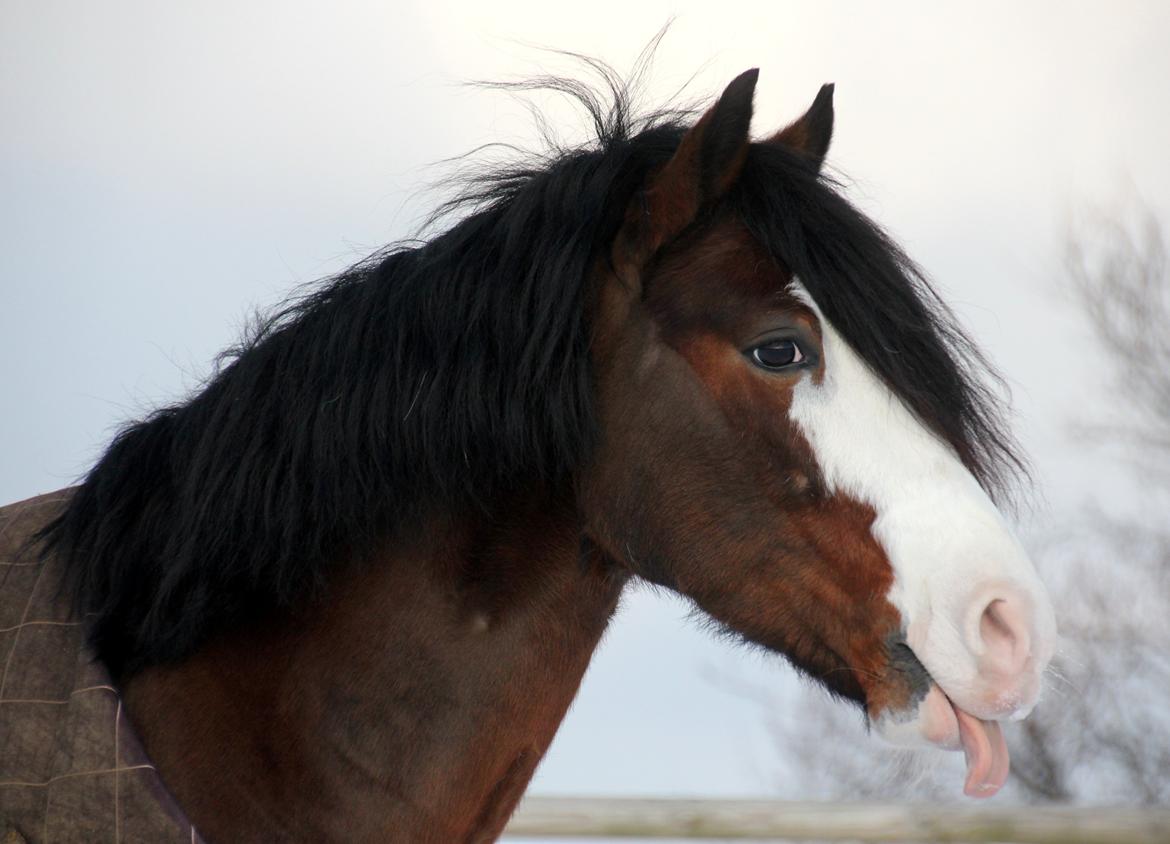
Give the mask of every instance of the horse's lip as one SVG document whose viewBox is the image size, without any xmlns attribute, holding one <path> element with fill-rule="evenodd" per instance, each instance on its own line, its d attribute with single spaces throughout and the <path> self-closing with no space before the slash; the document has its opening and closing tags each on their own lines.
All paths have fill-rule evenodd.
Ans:
<svg viewBox="0 0 1170 844">
<path fill-rule="evenodd" d="M 911 706 L 917 705 L 926 695 L 931 687 L 939 685 L 917 655 L 906 639 L 904 632 L 900 632 L 888 641 L 889 665 L 900 676 L 904 678 L 911 692 Z"/>
<path fill-rule="evenodd" d="M 907 677 L 913 692 L 911 707 L 918 713 L 916 717 L 933 720 L 934 724 L 924 724 L 924 737 L 939 749 L 964 752 L 967 764 L 967 775 L 963 790 L 968 797 L 987 798 L 998 792 L 1006 780 L 1010 766 L 1009 755 L 999 723 L 978 718 L 956 704 L 943 687 L 936 681 L 902 636 L 890 642 L 891 665 Z M 929 733 L 940 726 L 939 721 L 948 729 L 933 736 Z M 926 686 L 919 694 L 919 687 L 922 683 Z M 929 697 L 936 690 L 938 697 Z"/>
</svg>

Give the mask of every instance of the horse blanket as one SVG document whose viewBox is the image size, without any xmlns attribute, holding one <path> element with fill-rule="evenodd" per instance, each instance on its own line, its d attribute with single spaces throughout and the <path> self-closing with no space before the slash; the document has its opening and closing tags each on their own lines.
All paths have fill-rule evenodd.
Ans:
<svg viewBox="0 0 1170 844">
<path fill-rule="evenodd" d="M 0 508 L 0 844 L 65 844 L 197 842 L 201 839 L 168 793 L 125 718 L 118 690 L 86 644 L 83 626 L 61 594 L 59 565 L 52 557 L 41 562 L 28 540 L 53 517 L 69 495 L 67 489 Z"/>
</svg>

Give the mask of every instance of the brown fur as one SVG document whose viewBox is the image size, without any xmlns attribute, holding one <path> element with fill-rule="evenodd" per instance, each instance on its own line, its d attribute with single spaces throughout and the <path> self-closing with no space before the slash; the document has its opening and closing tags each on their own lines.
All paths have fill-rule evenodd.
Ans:
<svg viewBox="0 0 1170 844">
<path fill-rule="evenodd" d="M 536 504 L 514 510 L 508 524 L 476 529 L 435 522 L 416 547 L 364 562 L 333 586 L 327 600 L 302 614 L 270 621 L 221 639 L 184 664 L 143 672 L 126 687 L 126 702 L 149 754 L 208 841 L 367 841 L 474 842 L 495 840 L 564 716 L 626 578 L 592 559 L 582 564 L 574 513 L 563 505 L 547 511 Z M 516 590 L 500 590 L 495 584 L 516 584 Z"/>
</svg>

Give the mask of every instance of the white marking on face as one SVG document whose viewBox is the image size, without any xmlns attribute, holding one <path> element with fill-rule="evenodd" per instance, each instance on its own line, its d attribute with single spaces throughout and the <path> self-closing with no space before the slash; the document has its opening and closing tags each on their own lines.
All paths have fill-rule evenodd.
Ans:
<svg viewBox="0 0 1170 844">
<path fill-rule="evenodd" d="M 981 661 L 981 625 L 986 605 L 1001 594 L 1023 605 L 1031 627 L 1029 675 L 1038 675 L 1051 656 L 1056 629 L 1051 606 L 1028 557 L 989 498 L 952 449 L 922 423 L 848 345 L 797 281 L 792 290 L 821 320 L 824 376 L 820 384 L 807 375 L 794 387 L 790 417 L 808 441 L 829 491 L 843 493 L 872 507 L 877 515 L 871 532 L 886 553 L 895 575 L 888 599 L 901 614 L 909 645 L 937 683 L 959 704 L 977 713 L 1001 705 L 1006 678 L 993 683 Z M 1016 717 L 1033 705 L 1038 691 L 1038 676 L 1013 679 L 1019 689 Z M 982 699 L 994 693 L 999 701 Z"/>
</svg>

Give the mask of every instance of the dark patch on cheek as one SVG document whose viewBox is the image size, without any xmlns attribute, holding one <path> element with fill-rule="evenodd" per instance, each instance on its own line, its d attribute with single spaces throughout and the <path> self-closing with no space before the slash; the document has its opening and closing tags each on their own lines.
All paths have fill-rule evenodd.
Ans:
<svg viewBox="0 0 1170 844">
<path fill-rule="evenodd" d="M 627 343 L 615 368 L 622 374 L 600 385 L 603 438 L 591 464 L 578 480 L 578 495 L 588 534 L 610 560 L 650 582 L 683 591 L 678 582 L 684 577 L 691 535 L 709 514 L 700 511 L 709 504 L 700 491 L 727 456 L 718 451 L 723 426 L 712 403 L 674 351 L 661 341 L 657 332 L 646 332 L 637 344 Z"/>
</svg>

